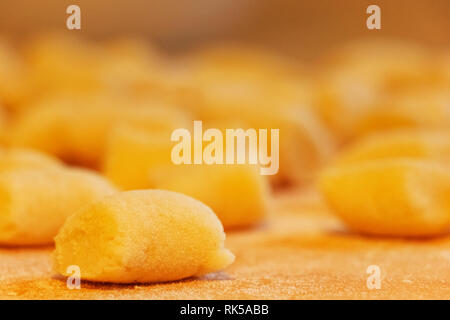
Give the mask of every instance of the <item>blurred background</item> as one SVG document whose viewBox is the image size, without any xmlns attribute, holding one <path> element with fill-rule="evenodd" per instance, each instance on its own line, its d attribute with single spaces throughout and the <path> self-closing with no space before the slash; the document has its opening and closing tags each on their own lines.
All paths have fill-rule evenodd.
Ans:
<svg viewBox="0 0 450 320">
<path fill-rule="evenodd" d="M 38 31 L 51 29 L 65 30 L 66 9 L 69 4 L 78 4 L 82 11 L 82 29 L 80 34 L 94 38 L 107 38 L 112 36 L 132 34 L 150 39 L 171 52 L 177 52 L 212 40 L 225 39 L 241 40 L 246 42 L 267 45 L 288 54 L 309 59 L 315 58 L 330 48 L 355 38 L 392 37 L 421 42 L 431 46 L 448 46 L 450 42 L 450 0 L 398 0 L 394 1 L 382 0 L 373 1 L 359 0 L 329 0 L 309 1 L 287 0 L 218 0 L 214 1 L 202 0 L 188 1 L 166 0 L 92 0 L 42 0 L 38 1 L 20 0 L 1 0 L 0 5 L 0 32 L 16 41 Z M 366 29 L 366 8 L 371 4 L 378 4 L 382 12 L 382 30 L 373 31 Z"/>
<path fill-rule="evenodd" d="M 193 123 L 185 120 L 202 119 L 209 128 L 280 128 L 280 173 L 271 182 L 275 185 L 310 185 L 317 172 L 346 145 L 372 133 L 401 128 L 424 130 L 450 128 L 450 0 L 385 1 L 332 0 L 310 1 L 287 0 L 147 1 L 142 0 L 120 1 L 48 1 L 2 0 L 0 5 L 0 56 L 0 102 L 4 115 L 0 116 L 4 130 L 3 139 L 8 145 L 34 148 L 55 155 L 69 163 L 105 170 L 108 177 L 112 154 L 116 155 L 119 170 L 138 167 L 121 158 L 125 154 L 134 154 L 129 161 L 137 161 L 138 151 L 120 150 L 122 139 L 127 147 L 138 145 L 138 140 L 149 142 L 163 129 L 166 145 L 171 130 Z M 68 30 L 66 8 L 74 3 L 81 7 L 81 30 Z M 376 3 L 381 9 L 381 30 L 368 30 L 366 7 Z M 144 126 L 150 137 L 130 137 L 128 132 Z M 168 161 L 159 159 L 158 168 Z M 136 170 L 136 176 L 149 176 Z"/>
</svg>

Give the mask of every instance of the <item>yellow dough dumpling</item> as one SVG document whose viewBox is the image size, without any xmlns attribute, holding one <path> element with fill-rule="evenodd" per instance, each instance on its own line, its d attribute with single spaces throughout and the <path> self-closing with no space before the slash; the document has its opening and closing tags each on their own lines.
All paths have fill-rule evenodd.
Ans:
<svg viewBox="0 0 450 320">
<path fill-rule="evenodd" d="M 437 162 L 422 160 L 400 159 L 388 159 L 332 168 L 327 170 L 321 175 L 320 184 L 322 194 L 332 210 L 352 229 L 362 233 L 374 235 L 412 237 L 440 235 L 450 230 L 450 168 Z"/>
<path fill-rule="evenodd" d="M 161 167 L 171 166 L 175 166 L 171 161 L 171 154 L 172 144 L 170 140 L 170 136 L 171 132 L 159 133 L 152 133 L 127 126 L 121 126 L 112 131 L 110 135 L 105 154 L 103 166 L 103 174 L 123 190 L 142 189 L 156 187 L 150 183 L 150 172 L 157 170 Z"/>
<path fill-rule="evenodd" d="M 267 176 L 261 176 L 259 167 L 254 165 L 174 165 L 171 160 L 171 153 L 172 145 L 169 139 L 169 134 L 158 135 L 130 128 L 123 127 L 115 131 L 111 136 L 105 158 L 104 174 L 117 185 L 125 190 L 148 188 L 165 189 L 186 194 L 205 203 L 213 209 L 226 229 L 242 227 L 246 227 L 260 223 L 265 217 L 268 210 L 269 186 Z"/>
<path fill-rule="evenodd" d="M 35 245 L 50 244 L 67 217 L 83 206 L 93 201 L 115 192 L 115 188 L 103 178 L 95 173 L 80 169 L 39 169 L 19 169 L 0 171 L 0 245 Z"/>
<path fill-rule="evenodd" d="M 399 95 L 390 96 L 375 102 L 371 109 L 366 111 L 358 120 L 354 127 L 353 137 L 358 137 L 377 132 L 396 129 L 416 129 L 421 130 L 440 129 L 444 130 L 450 128 L 450 93 L 443 90 L 421 90 L 415 89 Z"/>
<path fill-rule="evenodd" d="M 337 159 L 336 164 L 341 165 L 390 158 L 409 158 L 432 159 L 438 161 L 450 161 L 450 131 L 437 130 L 433 131 L 409 130 L 396 130 L 394 131 L 382 132 L 374 134 L 359 140 L 345 149 L 341 155 Z"/>
<path fill-rule="evenodd" d="M 69 96 L 44 99 L 31 108 L 24 112 L 12 123 L 8 139 L 11 146 L 16 146 L 33 148 L 47 152 L 70 162 L 95 167 L 101 160 L 109 134 L 113 128 L 122 125 L 136 126 L 155 132 L 172 130 L 186 125 L 188 117 L 183 111 L 177 108 L 159 104 L 155 101 L 141 100 L 128 100 L 124 98 L 108 96 L 80 96 L 74 100 Z"/>
<path fill-rule="evenodd" d="M 225 236 L 222 225 L 212 210 L 201 202 L 181 194 L 162 190 L 141 190 L 120 193 L 106 198 L 85 208 L 69 218 L 55 239 L 54 270 L 68 277 L 67 268 L 73 264 L 80 268 L 82 280 L 121 283 L 137 283 L 171 281 L 204 274 L 225 268 L 233 262 L 235 256 L 224 245 Z"/>
<path fill-rule="evenodd" d="M 152 182 L 157 188 L 180 192 L 193 197 L 203 202 L 212 208 L 217 214 L 225 229 L 248 227 L 254 225 L 260 224 L 266 217 L 268 210 L 268 200 L 270 196 L 268 182 L 264 175 L 261 177 L 259 167 L 250 165 L 204 165 L 202 166 L 180 166 L 175 170 L 171 169 L 166 171 L 162 168 L 150 175 Z"/>
<path fill-rule="evenodd" d="M 62 168 L 62 163 L 57 159 L 51 156 L 41 152 L 30 149 L 20 148 L 13 148 L 9 149 L 0 149 L 0 170 L 8 170 L 20 168 L 48 169 L 57 168 Z"/>
</svg>

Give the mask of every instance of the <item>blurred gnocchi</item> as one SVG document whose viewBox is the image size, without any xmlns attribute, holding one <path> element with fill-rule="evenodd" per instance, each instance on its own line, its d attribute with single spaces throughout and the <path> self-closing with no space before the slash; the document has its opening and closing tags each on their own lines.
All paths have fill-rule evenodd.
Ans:
<svg viewBox="0 0 450 320">
<path fill-rule="evenodd" d="M 49 242 L 67 217 L 74 210 L 116 190 L 106 178 L 123 190 L 159 188 L 185 193 L 210 206 L 226 229 L 254 226 L 265 221 L 273 189 L 308 187 L 318 181 L 324 198 L 330 205 L 330 209 L 357 231 L 376 235 L 423 236 L 442 234 L 447 230 L 450 109 L 450 61 L 448 52 L 428 49 L 414 44 L 385 40 L 353 43 L 326 55 L 320 68 L 309 70 L 296 61 L 261 48 L 235 43 L 214 44 L 172 57 L 137 39 L 123 38 L 99 44 L 60 34 L 41 34 L 18 51 L 4 41 L 0 41 L 0 143 L 0 187 L 5 195 L 0 240 L 5 244 L 35 244 Z M 175 166 L 171 158 L 171 132 L 176 129 L 190 127 L 193 120 L 202 120 L 207 128 L 279 129 L 279 172 L 268 180 L 252 165 L 231 165 Z M 126 265 L 114 265 L 117 274 L 102 274 L 92 269 L 92 279 L 122 282 L 138 280 L 142 271 L 144 281 L 159 281 L 143 269 L 129 278 L 122 273 Z M 61 274 L 70 245 L 72 227 L 69 223 L 62 235 L 55 264 Z M 133 204 L 147 203 L 140 196 L 173 198 L 172 193 L 162 194 L 142 191 L 139 195 L 124 193 Z M 203 267 L 193 263 L 191 272 L 164 275 L 161 279 L 175 279 L 197 274 L 194 269 Z M 106 179 L 93 173 L 67 167 L 63 162 L 98 169 Z M 102 212 L 86 209 L 80 216 L 101 220 Z M 114 206 L 110 210 L 124 219 L 134 219 Z M 43 199 L 48 200 L 48 211 L 36 212 Z M 87 218 L 81 218 L 72 228 L 88 225 Z M 43 216 L 47 221 L 41 228 L 32 228 Z M 64 210 L 60 202 L 70 202 L 70 209 Z M 22 192 L 35 195 L 22 201 Z"/>
</svg>

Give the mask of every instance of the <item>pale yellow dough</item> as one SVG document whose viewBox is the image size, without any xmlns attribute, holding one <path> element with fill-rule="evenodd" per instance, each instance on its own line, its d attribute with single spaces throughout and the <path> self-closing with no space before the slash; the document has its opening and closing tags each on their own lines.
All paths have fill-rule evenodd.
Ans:
<svg viewBox="0 0 450 320">
<path fill-rule="evenodd" d="M 95 95 L 91 96 L 85 95 L 63 95 L 43 99 L 37 102 L 19 115 L 11 124 L 7 138 L 9 145 L 15 147 L 25 147 L 37 149 L 56 156 L 72 163 L 95 167 L 102 159 L 109 134 L 114 128 L 124 125 L 128 125 L 132 127 L 144 128 L 151 132 L 171 131 L 177 128 L 186 126 L 188 122 L 188 117 L 184 111 L 177 108 L 161 104 L 157 106 L 157 102 L 138 99 L 129 99 L 117 96 Z"/>
<path fill-rule="evenodd" d="M 169 134 L 163 135 L 158 135 L 129 128 L 122 128 L 111 135 L 106 154 L 104 168 L 104 174 L 117 185 L 125 190 L 152 188 L 164 189 L 183 193 L 201 201 L 211 207 L 218 216 L 225 229 L 247 227 L 261 223 L 265 219 L 268 208 L 268 201 L 270 197 L 269 186 L 266 176 L 261 176 L 259 167 L 251 165 L 174 165 L 171 160 L 171 149 L 173 145 L 170 141 Z"/>
<path fill-rule="evenodd" d="M 95 173 L 79 169 L 31 169 L 24 168 L 0 171 L 0 245 L 39 245 L 52 243 L 55 236 L 67 217 L 91 202 L 114 192 L 115 188 L 107 181 Z"/>
<path fill-rule="evenodd" d="M 159 188 L 179 192 L 193 197 L 203 202 L 209 206 L 215 211 L 226 230 L 237 228 L 241 228 L 253 226 L 260 224 L 265 220 L 268 210 L 268 201 L 270 197 L 269 186 L 266 177 L 260 175 L 259 167 L 248 165 L 207 165 L 191 166 L 180 166 L 175 169 L 165 170 L 161 168 L 149 175 L 152 182 Z"/>
<path fill-rule="evenodd" d="M 62 275 L 69 276 L 67 268 L 72 265 L 79 266 L 81 273 L 81 280 L 122 283 L 135 283 L 171 281 L 200 275 L 225 268 L 233 262 L 235 256 L 224 247 L 225 234 L 222 225 L 212 210 L 201 202 L 182 194 L 159 190 L 139 190 L 115 194 L 84 209 L 69 218 L 55 239 L 54 270 Z"/>
<path fill-rule="evenodd" d="M 335 167 L 327 170 L 321 175 L 320 183 L 322 194 L 332 210 L 352 229 L 358 232 L 374 235 L 410 237 L 429 236 L 436 236 L 450 231 L 450 168 L 438 162 L 423 160 L 401 159 L 387 159 Z"/>
<path fill-rule="evenodd" d="M 406 129 L 408 130 L 397 130 L 384 132 L 380 132 L 358 140 L 342 151 L 334 163 L 337 165 L 346 165 L 363 162 L 391 158 L 402 158 L 425 159 L 446 162 L 450 162 L 450 130 L 441 130 L 427 131 Z"/>
<path fill-rule="evenodd" d="M 0 149 L 0 170 L 8 170 L 20 168 L 48 169 L 57 168 L 62 168 L 62 164 L 60 161 L 53 157 L 44 153 L 30 149 L 20 148 L 13 148 L 9 149 Z"/>
</svg>

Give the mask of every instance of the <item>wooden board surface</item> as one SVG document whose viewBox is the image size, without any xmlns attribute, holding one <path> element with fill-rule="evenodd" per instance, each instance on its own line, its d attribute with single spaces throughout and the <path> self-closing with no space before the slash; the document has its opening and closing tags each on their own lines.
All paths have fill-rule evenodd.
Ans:
<svg viewBox="0 0 450 320">
<path fill-rule="evenodd" d="M 227 233 L 227 245 L 236 255 L 236 262 L 226 270 L 200 278 L 160 284 L 116 285 L 81 282 L 81 290 L 69 290 L 64 279 L 54 275 L 51 270 L 51 248 L 0 248 L 0 298 L 5 299 L 348 299 L 450 299 L 450 236 L 425 240 L 408 240 L 366 237 L 348 232 L 340 222 L 326 211 L 314 193 L 293 193 L 279 195 L 273 205 L 273 212 L 263 227 Z M 369 290 L 366 284 L 368 275 L 366 271 L 369 265 L 378 265 L 381 271 L 381 288 Z"/>
</svg>

